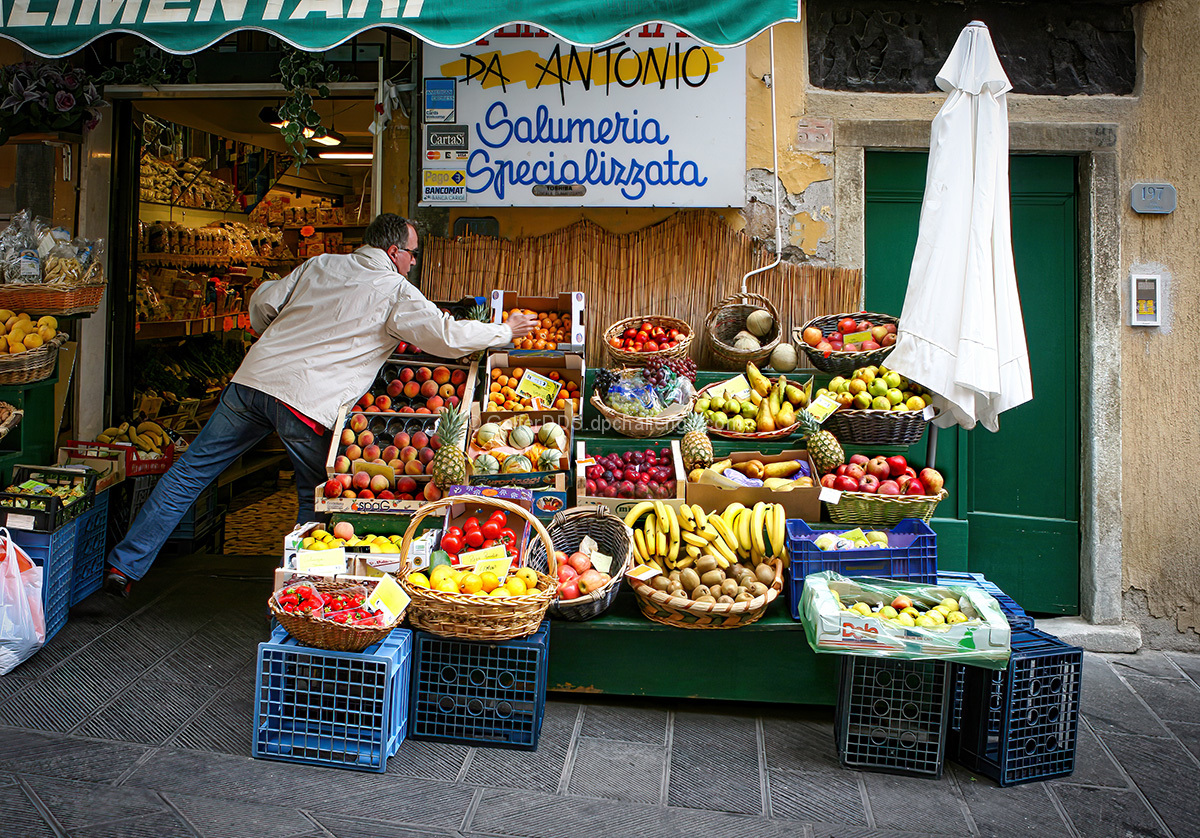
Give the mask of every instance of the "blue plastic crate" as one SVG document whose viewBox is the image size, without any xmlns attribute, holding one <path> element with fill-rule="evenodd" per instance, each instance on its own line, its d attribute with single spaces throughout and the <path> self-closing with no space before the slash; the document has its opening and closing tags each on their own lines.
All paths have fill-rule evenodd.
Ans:
<svg viewBox="0 0 1200 838">
<path fill-rule="evenodd" d="M 826 571 L 834 571 L 845 576 L 867 576 L 933 584 L 937 581 L 936 534 L 922 519 L 910 518 L 901 521 L 889 531 L 889 547 L 865 548 L 840 551 L 823 551 L 815 546 L 815 539 L 827 532 L 845 532 L 845 528 L 834 530 L 814 530 L 803 520 L 789 519 L 786 523 L 787 542 L 790 558 L 789 598 L 792 619 L 800 620 L 799 606 L 805 578 L 808 574 Z"/>
<path fill-rule="evenodd" d="M 379 772 L 385 772 L 387 758 L 396 752 L 407 733 L 410 668 L 413 645 L 412 631 L 395 628 L 384 640 L 359 653 L 328 651 L 302 645 L 281 628 L 274 630 L 271 642 L 259 644 L 257 681 L 255 693 L 256 712 L 253 757 Z"/>
<path fill-rule="evenodd" d="M 1034 628 L 1034 619 L 1027 615 L 1019 604 L 981 574 L 975 573 L 948 571 L 938 572 L 937 579 L 938 584 L 959 586 L 970 585 L 981 588 L 996 599 L 1010 626 L 1013 630 Z"/>
<path fill-rule="evenodd" d="M 75 556 L 72 572 L 72 580 L 69 604 L 73 606 L 97 590 L 102 586 L 105 563 L 108 528 L 109 490 L 102 490 L 96 494 L 93 507 L 76 520 Z"/>
<path fill-rule="evenodd" d="M 1011 657 L 1007 669 L 998 673 L 974 667 L 963 667 L 963 703 L 957 751 L 952 757 L 969 769 L 989 777 L 1002 786 L 1043 780 L 1072 774 L 1075 762 L 1083 662 L 1082 651 L 1034 628 L 1013 632 Z"/>
<path fill-rule="evenodd" d="M 44 568 L 43 577 L 42 598 L 46 621 L 47 641 L 66 624 L 71 601 L 73 569 L 75 554 L 77 518 L 72 520 L 50 533 L 16 530 L 9 530 L 12 540 L 26 551 L 34 563 Z"/>
<path fill-rule="evenodd" d="M 545 708 L 550 622 L 544 620 L 536 633 L 525 639 L 491 643 L 447 639 L 421 631 L 417 631 L 410 704 L 410 737 L 415 739 L 529 750 L 537 749 Z"/>
<path fill-rule="evenodd" d="M 835 717 L 835 739 L 841 763 L 846 767 L 928 777 L 940 777 L 944 767 L 952 686 L 949 667 L 945 661 L 892 659 L 850 655 L 842 658 L 839 694 Z"/>
</svg>

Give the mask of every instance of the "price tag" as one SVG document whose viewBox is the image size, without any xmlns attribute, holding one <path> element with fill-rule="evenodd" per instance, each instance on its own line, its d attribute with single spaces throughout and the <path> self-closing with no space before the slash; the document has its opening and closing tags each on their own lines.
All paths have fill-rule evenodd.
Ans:
<svg viewBox="0 0 1200 838">
<path fill-rule="evenodd" d="M 935 408 L 931 405 L 927 405 L 922 412 L 922 417 L 927 420 L 934 418 L 935 412 Z"/>
<path fill-rule="evenodd" d="M 611 569 L 613 561 L 612 557 L 597 551 L 593 551 L 590 555 L 590 559 L 594 568 L 603 573 L 611 573 Z"/>
<path fill-rule="evenodd" d="M 19 488 L 31 492 L 46 492 L 50 491 L 50 486 L 35 480 L 31 479 L 19 485 Z"/>
<path fill-rule="evenodd" d="M 301 550 L 296 553 L 296 570 L 303 572 L 311 572 L 319 570 L 333 574 L 344 574 L 346 570 L 346 554 L 343 546 L 328 550 Z"/>
<path fill-rule="evenodd" d="M 8 513 L 6 520 L 6 524 L 9 528 L 21 530 L 32 530 L 34 526 L 35 522 L 34 516 L 22 514 Z"/>
<path fill-rule="evenodd" d="M 644 582 L 662 573 L 657 567 L 652 565 L 641 565 L 629 571 L 627 575 Z"/>
<path fill-rule="evenodd" d="M 865 540 L 866 536 L 861 528 L 857 528 L 843 533 L 842 533 L 841 537 L 852 541 Z"/>
<path fill-rule="evenodd" d="M 576 461 L 578 466 L 586 467 L 597 464 L 594 457 L 587 457 Z"/>
<path fill-rule="evenodd" d="M 383 612 L 385 624 L 392 622 L 398 614 L 402 613 L 409 603 L 411 599 L 391 576 L 385 576 L 376 586 L 366 601 L 367 605 Z"/>
<path fill-rule="evenodd" d="M 499 560 L 510 561 L 504 545 L 494 545 L 494 546 L 477 550 L 461 553 L 458 558 L 458 567 L 470 567 L 477 566 L 480 561 L 489 560 Z"/>
<path fill-rule="evenodd" d="M 532 370 L 527 369 L 522 376 L 516 389 L 517 394 L 533 399 L 541 399 L 543 403 L 554 404 L 562 387 L 562 383 L 551 379 Z"/>
<path fill-rule="evenodd" d="M 828 394 L 822 394 L 810 403 L 806 410 L 817 419 L 818 423 L 822 423 L 840 407 L 840 402 Z"/>
<path fill-rule="evenodd" d="M 863 331 L 846 334 L 843 339 L 843 344 L 855 344 L 873 340 L 872 334 L 870 330 Z"/>
<path fill-rule="evenodd" d="M 836 490 L 828 487 L 822 487 L 819 494 L 819 500 L 834 505 L 839 504 L 842 493 L 840 490 Z"/>
<path fill-rule="evenodd" d="M 498 558 L 484 558 L 479 560 L 474 563 L 473 572 L 478 575 L 487 572 L 494 573 L 501 583 L 504 581 L 511 569 L 512 564 L 510 558 L 505 556 Z"/>
<path fill-rule="evenodd" d="M 731 379 L 714 385 L 707 395 L 711 397 L 719 396 L 726 397 L 732 397 L 740 399 L 749 396 L 750 390 L 750 386 L 748 381 L 744 375 L 739 375 Z"/>
</svg>

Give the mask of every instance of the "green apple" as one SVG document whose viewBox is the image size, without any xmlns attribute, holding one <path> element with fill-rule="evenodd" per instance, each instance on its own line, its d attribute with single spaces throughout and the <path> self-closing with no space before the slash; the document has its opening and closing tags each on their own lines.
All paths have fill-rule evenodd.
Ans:
<svg viewBox="0 0 1200 838">
<path fill-rule="evenodd" d="M 914 624 L 919 627 L 926 628 L 935 626 L 936 624 L 928 615 L 921 615 L 915 619 Z"/>
<path fill-rule="evenodd" d="M 884 377 L 885 382 L 889 388 L 900 389 L 901 387 L 902 378 L 899 373 L 890 370 Z"/>
<path fill-rule="evenodd" d="M 872 402 L 872 409 L 881 410 L 891 410 L 892 404 L 886 395 L 879 395 L 874 398 Z"/>
<path fill-rule="evenodd" d="M 886 395 L 889 401 L 893 405 L 897 405 L 903 402 L 902 392 L 898 389 L 892 388 L 886 391 Z"/>
<path fill-rule="evenodd" d="M 837 537 L 829 533 L 824 533 L 815 540 L 815 546 L 822 551 L 830 551 L 835 549 Z"/>
<path fill-rule="evenodd" d="M 889 388 L 885 381 L 879 378 L 875 378 L 868 386 L 868 393 L 875 397 L 885 396 Z"/>
<path fill-rule="evenodd" d="M 697 400 L 695 407 L 695 412 L 703 414 L 710 409 L 711 400 L 708 397 Z"/>
<path fill-rule="evenodd" d="M 889 605 L 884 605 L 878 613 L 882 617 L 888 619 L 895 619 L 898 615 L 896 609 Z"/>
<path fill-rule="evenodd" d="M 870 409 L 873 400 L 871 395 L 866 392 L 861 392 L 855 395 L 853 404 L 854 408 L 861 410 Z"/>
<path fill-rule="evenodd" d="M 836 376 L 830 381 L 828 389 L 834 393 L 839 393 L 845 391 L 848 387 L 848 382 L 843 376 Z"/>
<path fill-rule="evenodd" d="M 852 606 L 850 610 L 863 616 L 871 616 L 872 613 L 869 605 L 865 602 L 859 601 Z"/>
<path fill-rule="evenodd" d="M 926 404 L 922 397 L 914 395 L 905 402 L 907 408 L 911 411 L 918 412 L 924 410 Z"/>
<path fill-rule="evenodd" d="M 949 624 L 955 624 L 965 622 L 968 620 L 967 615 L 961 611 L 953 611 L 947 618 L 946 622 Z"/>
<path fill-rule="evenodd" d="M 915 625 L 914 618 L 906 612 L 900 612 L 896 618 L 896 622 L 902 626 L 911 627 Z"/>
</svg>

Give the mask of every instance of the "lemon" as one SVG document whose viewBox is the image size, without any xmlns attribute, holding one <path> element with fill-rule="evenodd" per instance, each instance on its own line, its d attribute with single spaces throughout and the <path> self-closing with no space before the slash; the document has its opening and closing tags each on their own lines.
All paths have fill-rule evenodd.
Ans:
<svg viewBox="0 0 1200 838">
<path fill-rule="evenodd" d="M 490 593 L 498 588 L 499 584 L 499 580 L 496 574 L 490 571 L 485 571 L 479 575 L 481 582 L 481 586 L 483 591 Z"/>
<path fill-rule="evenodd" d="M 463 594 L 475 594 L 480 592 L 483 587 L 481 577 L 473 573 L 466 573 L 462 578 L 460 584 L 460 589 Z"/>
<path fill-rule="evenodd" d="M 532 568 L 526 567 L 522 567 L 517 570 L 515 575 L 524 582 L 527 590 L 533 590 L 537 588 L 538 582 L 538 578 L 537 574 Z"/>
<path fill-rule="evenodd" d="M 509 589 L 504 586 L 499 586 L 494 589 L 489 595 L 493 597 L 506 597 L 510 595 Z"/>
<path fill-rule="evenodd" d="M 518 576 L 511 576 L 506 581 L 504 586 L 508 591 L 510 595 L 517 596 L 524 595 L 527 591 L 527 587 L 524 581 Z"/>
<path fill-rule="evenodd" d="M 417 587 L 428 588 L 430 587 L 430 580 L 425 574 L 418 571 L 410 573 L 407 579 L 409 583 Z"/>
<path fill-rule="evenodd" d="M 448 577 L 453 579 L 452 570 L 448 565 L 437 565 L 428 576 L 431 583 L 435 584 L 440 580 Z"/>
<path fill-rule="evenodd" d="M 451 593 L 459 593 L 459 587 L 456 581 L 452 578 L 448 576 L 444 576 L 433 583 L 434 590 Z"/>
</svg>

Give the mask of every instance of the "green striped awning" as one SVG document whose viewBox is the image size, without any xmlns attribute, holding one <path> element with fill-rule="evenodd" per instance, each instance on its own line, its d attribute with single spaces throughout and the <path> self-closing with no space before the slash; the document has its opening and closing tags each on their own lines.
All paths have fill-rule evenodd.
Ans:
<svg viewBox="0 0 1200 838">
<path fill-rule="evenodd" d="M 198 52 L 238 30 L 263 30 L 309 52 L 326 50 L 368 29 L 383 26 L 409 31 L 431 46 L 452 47 L 468 45 L 496 31 L 518 25 L 537 27 L 573 44 L 591 46 L 606 44 L 643 25 L 670 24 L 709 44 L 725 46 L 744 43 L 776 22 L 799 20 L 799 0 L 569 0 L 0 0 L 0 34 L 45 57 L 68 56 L 97 38 L 110 33 L 135 34 L 171 53 Z"/>
</svg>

